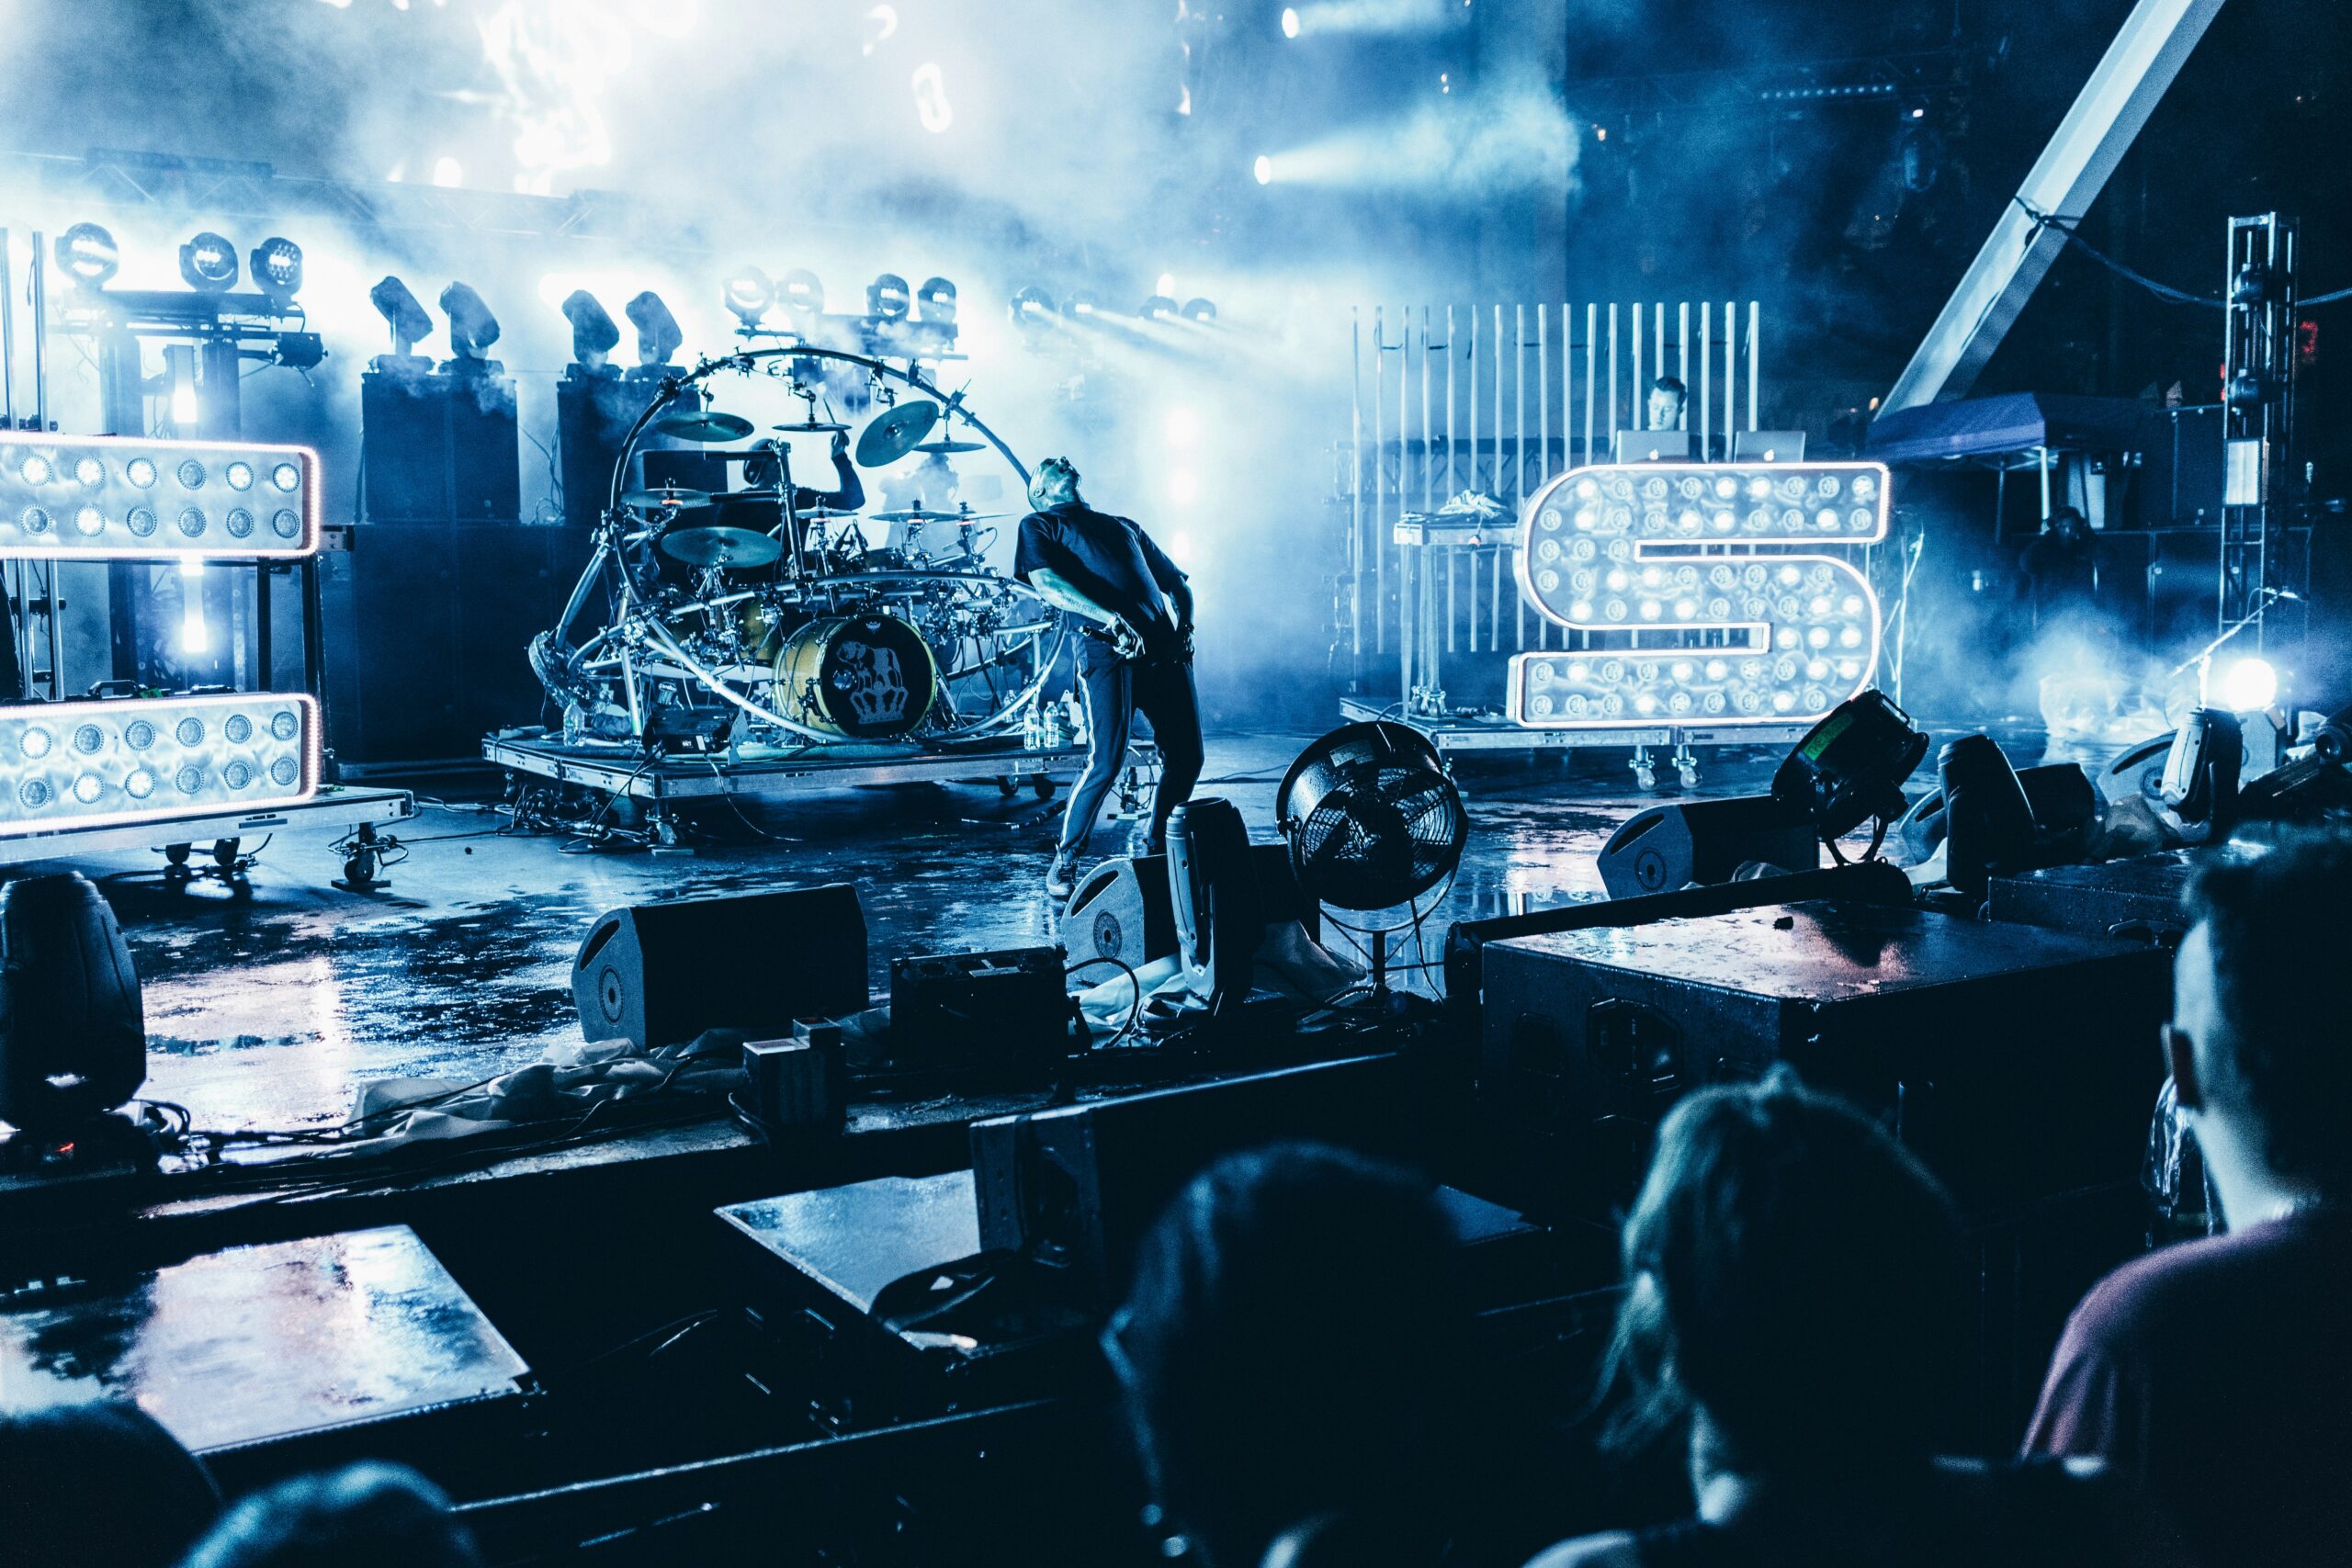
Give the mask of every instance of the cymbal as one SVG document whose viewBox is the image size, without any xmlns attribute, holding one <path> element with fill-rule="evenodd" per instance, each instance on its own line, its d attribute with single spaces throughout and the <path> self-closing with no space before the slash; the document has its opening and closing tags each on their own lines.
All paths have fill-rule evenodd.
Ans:
<svg viewBox="0 0 2352 1568">
<path fill-rule="evenodd" d="M 978 513 L 966 511 L 945 512 L 914 509 L 879 512 L 867 514 L 875 520 L 888 523 L 944 521 L 948 522 L 973 522 L 1001 518 L 1009 514 L 996 513 Z"/>
<path fill-rule="evenodd" d="M 741 528 L 705 526 L 673 531 L 661 541 L 662 552 L 684 564 L 698 567 L 751 568 L 774 563 L 784 552 L 777 542 L 764 534 Z"/>
<path fill-rule="evenodd" d="M 875 418 L 859 436 L 854 455 L 861 467 L 880 468 L 899 460 L 915 448 L 938 423 L 941 416 L 939 404 L 926 400 L 901 402 Z"/>
<path fill-rule="evenodd" d="M 688 441 L 706 443 L 735 441 L 751 435 L 755 428 L 750 420 L 717 411 L 705 411 L 700 412 L 674 414 L 657 421 L 654 427 L 660 433 Z"/>
<path fill-rule="evenodd" d="M 942 440 L 920 444 L 912 449 L 927 454 L 946 455 L 978 452 L 985 449 L 982 444 L 971 442 L 950 440 Z"/>
<path fill-rule="evenodd" d="M 808 433 L 844 433 L 850 428 L 846 423 L 835 422 L 808 421 L 797 423 L 774 424 L 770 428 L 776 431 L 794 434 Z"/>
<path fill-rule="evenodd" d="M 674 511 L 707 506 L 713 499 L 710 493 L 700 490 L 682 487 L 666 487 L 659 490 L 635 490 L 623 492 L 621 500 L 626 506 L 646 508 L 659 508 Z"/>
</svg>

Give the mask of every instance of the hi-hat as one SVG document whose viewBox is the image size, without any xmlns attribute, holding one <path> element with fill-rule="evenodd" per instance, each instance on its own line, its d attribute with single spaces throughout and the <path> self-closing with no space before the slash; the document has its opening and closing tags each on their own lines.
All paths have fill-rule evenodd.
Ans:
<svg viewBox="0 0 2352 1568">
<path fill-rule="evenodd" d="M 942 440 L 921 444 L 912 449 L 927 454 L 946 455 L 978 452 L 985 449 L 981 443 L 952 440 Z"/>
<path fill-rule="evenodd" d="M 806 421 L 797 423 L 774 424 L 772 430 L 790 434 L 845 433 L 850 427 L 844 423 L 820 421 Z"/>
<path fill-rule="evenodd" d="M 866 468 L 883 468 L 902 458 L 928 435 L 940 420 L 940 405 L 927 400 L 901 402 L 875 418 L 859 436 L 855 453 L 856 462 Z"/>
<path fill-rule="evenodd" d="M 662 434 L 683 440 L 700 443 L 711 443 L 739 440 L 751 435 L 755 428 L 752 422 L 740 416 L 715 411 L 705 411 L 700 412 L 673 414 L 657 421 L 653 429 Z"/>
<path fill-rule="evenodd" d="M 713 499 L 710 493 L 700 490 L 682 487 L 665 487 L 662 489 L 636 490 L 626 491 L 621 496 L 622 504 L 632 507 L 679 510 L 696 508 L 708 505 Z"/>
<path fill-rule="evenodd" d="M 675 560 L 695 567 L 752 568 L 775 562 L 783 554 L 781 546 L 767 535 L 745 529 L 719 526 L 704 526 L 673 531 L 662 540 L 660 549 Z"/>
</svg>

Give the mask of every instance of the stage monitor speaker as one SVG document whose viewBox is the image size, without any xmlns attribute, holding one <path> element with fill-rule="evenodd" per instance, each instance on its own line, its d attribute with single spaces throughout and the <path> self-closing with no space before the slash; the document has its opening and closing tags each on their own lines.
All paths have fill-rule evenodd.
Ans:
<svg viewBox="0 0 2352 1568">
<path fill-rule="evenodd" d="M 1670 803 L 1643 811 L 1622 825 L 1597 855 L 1598 869 L 1610 897 L 1628 897 L 1677 890 L 1691 884 L 1709 885 L 1729 882 L 1744 862 L 1762 862 L 1792 872 L 1816 869 L 1821 863 L 1821 843 L 1805 811 L 1764 795 Z"/>
<path fill-rule="evenodd" d="M 1412 1122 L 1409 1079 L 1404 1058 L 1394 1054 L 1348 1059 L 975 1122 L 969 1133 L 982 1248 L 1012 1252 L 1069 1273 L 1084 1292 L 1106 1303 L 1124 1289 L 1140 1235 L 1184 1184 L 1206 1164 L 1227 1154 L 1289 1139 L 1321 1141 L 1388 1159 L 1409 1155 Z"/>
<path fill-rule="evenodd" d="M 361 378 L 363 436 L 362 515 L 368 522 L 405 524 L 514 523 L 520 519 L 520 435 L 514 382 L 486 361 L 481 369 L 426 371 L 421 359 L 412 362 L 385 357 Z"/>
<path fill-rule="evenodd" d="M 789 1037 L 796 1019 L 844 1017 L 868 1007 L 866 927 L 855 889 L 845 883 L 806 888 L 667 901 L 616 908 L 597 919 L 580 948 L 572 974 L 573 993 L 586 1039 L 629 1039 L 650 1048 L 682 1043 L 712 1028 L 738 1029 L 753 1040 Z"/>
<path fill-rule="evenodd" d="M 1167 857 L 1161 856 L 1114 859 L 1097 866 L 1084 877 L 1056 919 L 1056 938 L 1072 964 L 1096 959 L 1116 959 L 1134 968 L 1179 952 Z M 1292 873 L 1286 843 L 1251 844 L 1247 852 L 1256 874 L 1261 907 L 1268 924 L 1297 919 L 1311 937 L 1320 937 L 1320 909 L 1299 891 Z M 1090 973 L 1082 983 L 1097 984 L 1107 976 Z"/>
</svg>

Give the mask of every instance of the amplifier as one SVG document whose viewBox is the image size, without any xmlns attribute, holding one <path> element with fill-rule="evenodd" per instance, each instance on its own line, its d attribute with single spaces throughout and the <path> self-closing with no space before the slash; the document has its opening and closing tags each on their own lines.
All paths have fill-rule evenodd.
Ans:
<svg viewBox="0 0 2352 1568">
<path fill-rule="evenodd" d="M 1137 1240 L 1172 1196 L 1202 1167 L 1223 1155 L 1279 1140 L 1307 1138 L 1394 1159 L 1407 1153 L 1409 1096 L 1404 1061 L 1393 1055 L 1360 1057 L 975 1122 L 969 1132 L 983 1249 L 1015 1251 L 1049 1267 L 1067 1269 L 1084 1294 L 1105 1303 L 1124 1288 Z"/>
<path fill-rule="evenodd" d="M 2154 1041 L 2169 1002 L 2168 957 L 2144 944 L 1965 919 L 1924 909 L 1841 902 L 1808 902 L 1662 921 L 1633 929 L 1560 931 L 1486 944 L 1479 1090 L 1523 1167 L 1555 1173 L 1556 1190 L 1526 1194 L 1604 1224 L 1634 1192 L 1657 1122 L 1683 1092 L 1715 1082 L 1751 1079 L 1784 1061 L 1812 1086 L 1844 1095 L 1879 1114 L 1974 1211 L 2133 1177 L 2162 1071 Z"/>
<path fill-rule="evenodd" d="M 2188 924 L 2180 899 L 2196 865 L 2207 852 L 2181 850 L 2098 864 L 2056 866 L 1992 878 L 1987 891 L 1990 919 L 2086 935 L 2120 937 L 2176 945 Z"/>
<path fill-rule="evenodd" d="M 1066 986 L 1063 953 L 1053 946 L 986 953 L 894 958 L 890 971 L 891 1021 L 889 1046 L 893 1067 L 937 1070 L 996 1069 L 1017 1077 L 1046 1078 L 1069 1052 L 1074 1009 Z"/>
<path fill-rule="evenodd" d="M 361 413 L 366 452 L 361 478 L 362 515 L 370 523 L 514 523 L 520 516 L 520 436 L 514 380 L 496 371 L 495 362 L 427 372 L 424 361 L 384 357 L 361 377 Z"/>
</svg>

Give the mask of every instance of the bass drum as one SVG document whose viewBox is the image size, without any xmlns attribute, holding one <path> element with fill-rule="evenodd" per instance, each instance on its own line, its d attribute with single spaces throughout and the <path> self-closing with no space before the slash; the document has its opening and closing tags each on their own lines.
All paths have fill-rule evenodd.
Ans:
<svg viewBox="0 0 2352 1568">
<path fill-rule="evenodd" d="M 784 642 L 774 664 L 778 712 L 812 730 L 847 739 L 881 739 L 904 736 L 917 728 L 928 714 L 937 694 L 938 676 L 932 651 L 920 634 L 905 621 L 886 614 L 816 620 L 796 630 Z"/>
</svg>

